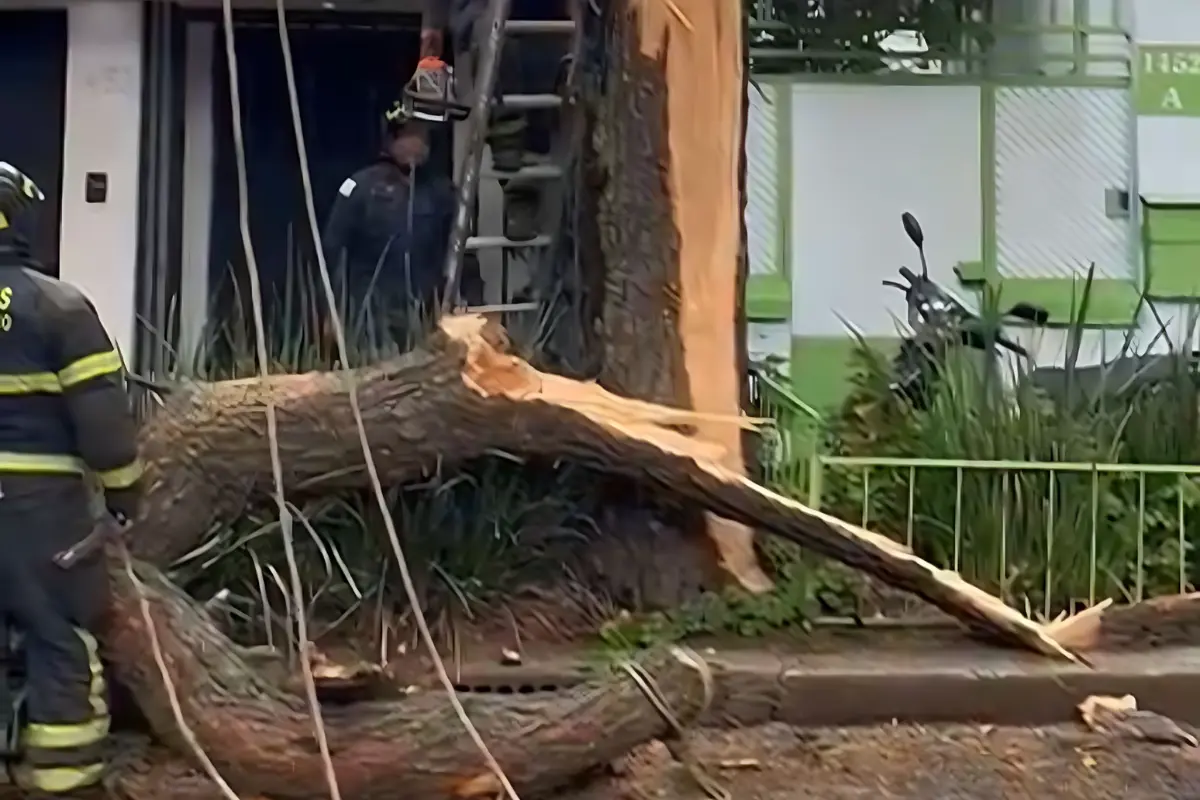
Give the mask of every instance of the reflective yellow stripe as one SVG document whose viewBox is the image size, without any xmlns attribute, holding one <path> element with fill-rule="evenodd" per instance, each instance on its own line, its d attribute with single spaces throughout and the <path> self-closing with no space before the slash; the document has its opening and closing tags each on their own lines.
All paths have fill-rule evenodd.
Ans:
<svg viewBox="0 0 1200 800">
<path fill-rule="evenodd" d="M 86 356 L 68 365 L 58 372 L 58 379 L 64 389 L 97 377 L 119 372 L 123 369 L 123 363 L 116 349 Z"/>
<path fill-rule="evenodd" d="M 72 363 L 57 373 L 46 372 L 0 375 L 0 395 L 14 395 L 36 393 L 61 393 L 64 388 L 69 388 L 94 378 L 119 372 L 124 368 L 119 353 L 115 350 L 88 355 Z"/>
<path fill-rule="evenodd" d="M 88 701 L 94 718 L 86 722 L 65 724 L 29 723 L 24 729 L 24 742 L 27 747 L 43 750 L 64 750 L 85 747 L 103 742 L 110 732 L 109 710 L 106 697 L 107 688 L 97 640 L 85 629 L 75 627 L 74 632 L 80 639 L 85 651 L 90 675 Z"/>
<path fill-rule="evenodd" d="M 25 730 L 25 743 L 28 747 L 46 750 L 61 750 L 82 747 L 102 742 L 109 735 L 110 719 L 106 715 L 83 723 L 63 724 L 30 723 Z"/>
<path fill-rule="evenodd" d="M 107 686 L 104 674 L 104 667 L 99 655 L 99 646 L 97 641 L 87 630 L 80 628 L 74 628 L 75 632 L 83 642 L 87 655 L 90 673 L 89 692 L 89 702 L 93 715 L 97 719 L 108 720 L 109 710 L 107 702 Z"/>
<path fill-rule="evenodd" d="M 37 393 L 61 393 L 62 387 L 58 376 L 53 373 L 33 373 L 0 375 L 0 395 L 13 395 Z"/>
<path fill-rule="evenodd" d="M 97 473 L 101 483 L 106 489 L 123 489 L 132 486 L 143 474 L 143 464 L 139 459 L 122 467 Z"/>
<path fill-rule="evenodd" d="M 8 472 L 46 474 L 83 474 L 87 471 L 86 466 L 82 460 L 73 456 L 53 455 L 27 454 L 0 452 L 0 472 Z"/>
<path fill-rule="evenodd" d="M 105 771 L 105 764 L 99 763 L 83 767 L 21 768 L 19 772 L 19 782 L 26 788 L 51 793 L 64 793 L 96 784 L 102 779 Z"/>
<path fill-rule="evenodd" d="M 4 213 L 0 212 L 0 231 L 9 227 L 9 223 L 7 217 Z"/>
</svg>

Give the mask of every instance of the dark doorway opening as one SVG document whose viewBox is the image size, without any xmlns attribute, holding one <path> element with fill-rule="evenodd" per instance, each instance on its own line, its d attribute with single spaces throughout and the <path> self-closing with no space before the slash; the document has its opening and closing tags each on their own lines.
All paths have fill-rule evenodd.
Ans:
<svg viewBox="0 0 1200 800">
<path fill-rule="evenodd" d="M 297 14 L 289 28 L 301 115 L 318 219 L 323 224 L 341 182 L 376 156 L 381 143 L 383 114 L 396 98 L 414 69 L 419 55 L 419 19 L 409 16 L 359 18 L 352 14 L 324 14 L 307 18 Z M 249 16 L 235 26 L 235 46 L 239 69 L 241 110 L 247 162 L 250 229 L 264 294 L 263 301 L 268 320 L 292 326 L 307 311 L 296 307 L 296 281 L 307 281 L 313 265 L 313 243 L 307 219 L 278 30 L 273 16 L 259 20 Z M 215 295 L 214 321 L 229 320 L 247 299 L 246 267 L 239 227 L 236 155 L 233 143 L 228 71 L 222 30 L 218 30 L 214 70 L 214 177 L 209 280 Z M 451 132 L 448 125 L 433 140 L 432 164 L 451 170 Z"/>
<path fill-rule="evenodd" d="M 27 232 L 38 257 L 54 275 L 58 274 L 62 184 L 62 165 L 67 45 L 67 11 L 0 11 L 0 59 L 6 79 L 0 85 L 0 160 L 12 163 L 34 179 L 48 199 Z"/>
</svg>

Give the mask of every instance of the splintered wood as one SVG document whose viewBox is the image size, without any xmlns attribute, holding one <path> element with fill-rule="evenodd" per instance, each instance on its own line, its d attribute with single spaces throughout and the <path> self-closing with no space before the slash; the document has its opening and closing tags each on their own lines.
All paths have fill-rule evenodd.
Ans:
<svg viewBox="0 0 1200 800">
<path fill-rule="evenodd" d="M 757 525 L 829 557 L 870 573 L 889 584 L 915 593 L 973 627 L 1049 655 L 1074 660 L 1074 656 L 1040 626 L 995 597 L 964 581 L 957 573 L 936 568 L 898 542 L 809 507 L 759 485 L 724 464 L 727 453 L 721 445 L 678 433 L 667 426 L 703 423 L 706 429 L 738 430 L 757 425 L 759 421 L 735 415 L 727 417 L 622 398 L 598 386 L 540 372 L 522 360 L 497 349 L 503 337 L 481 318 L 462 317 L 443 323 L 443 332 L 463 344 L 463 382 L 484 397 L 557 407 L 598 426 L 611 438 L 615 450 L 621 442 L 639 449 L 650 448 L 653 453 L 636 460 L 647 479 L 659 478 L 666 471 L 678 476 L 669 485 L 744 525 Z"/>
<path fill-rule="evenodd" d="M 671 211 L 678 234 L 679 329 L 689 405 L 699 412 L 732 416 L 739 412 L 743 379 L 739 353 L 739 265 L 742 229 L 741 166 L 743 123 L 743 10 L 740 3 L 708 0 L 640 0 L 630 3 L 640 25 L 638 36 L 643 55 L 662 64 L 666 87 L 666 130 L 667 184 Z M 755 593 L 770 590 L 771 582 L 760 567 L 753 546 L 752 529 L 710 513 L 706 527 L 724 568 L 746 589 Z M 736 426 L 701 418 L 693 423 L 702 438 L 720 445 L 725 452 L 718 462 L 731 471 L 746 474 L 741 434 Z"/>
</svg>

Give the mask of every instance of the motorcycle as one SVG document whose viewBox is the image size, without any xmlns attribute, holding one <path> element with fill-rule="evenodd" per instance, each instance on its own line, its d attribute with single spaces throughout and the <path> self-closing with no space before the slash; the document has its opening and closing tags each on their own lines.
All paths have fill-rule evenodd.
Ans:
<svg viewBox="0 0 1200 800">
<path fill-rule="evenodd" d="M 927 409 L 932 399 L 932 392 L 952 348 L 961 347 L 992 353 L 997 347 L 1008 351 L 1023 359 L 1029 359 L 1029 353 L 1024 347 L 1006 336 L 1000 326 L 1004 319 L 1018 319 L 1042 326 L 1049 321 L 1049 311 L 1025 302 L 1014 303 L 994 320 L 986 320 L 968 309 L 929 277 L 923 230 L 913 213 L 903 212 L 902 223 L 906 234 L 918 251 L 922 268 L 919 275 L 904 265 L 897 270 L 903 281 L 884 280 L 883 285 L 904 291 L 907 310 L 907 321 L 913 332 L 904 338 L 891 366 L 893 377 L 889 389 L 919 410 Z"/>
<path fill-rule="evenodd" d="M 1020 320 L 1041 327 L 1050 321 L 1047 309 L 1021 301 L 986 320 L 971 311 L 929 278 L 924 246 L 924 233 L 915 216 L 906 211 L 901 217 L 905 233 L 917 249 L 922 263 L 920 276 L 905 266 L 898 269 L 903 281 L 885 280 L 884 285 L 904 291 L 911 335 L 905 338 L 891 366 L 894 376 L 889 389 L 919 410 L 927 409 L 952 347 L 962 347 L 989 353 L 988 370 L 993 368 L 996 347 L 1024 359 L 1026 368 L 1020 371 L 1020 384 L 1030 386 L 1066 408 L 1090 407 L 1098 403 L 1121 402 L 1132 393 L 1178 382 L 1182 376 L 1200 391 L 1200 351 L 1131 354 L 1132 336 L 1128 336 L 1120 356 L 1099 364 L 1079 365 L 1078 335 L 1063 365 L 1039 367 L 1033 364 L 1028 351 L 1002 333 L 1004 319 Z"/>
</svg>

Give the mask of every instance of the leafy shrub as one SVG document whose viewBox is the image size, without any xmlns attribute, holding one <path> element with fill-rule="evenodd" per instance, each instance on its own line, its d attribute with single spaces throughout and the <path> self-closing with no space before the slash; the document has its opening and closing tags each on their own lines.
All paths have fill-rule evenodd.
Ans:
<svg viewBox="0 0 1200 800">
<path fill-rule="evenodd" d="M 892 395 L 890 361 L 860 341 L 852 390 L 840 413 L 828 424 L 826 446 L 833 455 L 900 459 L 899 465 L 827 467 L 822 503 L 848 519 L 862 522 L 911 544 L 918 553 L 1031 612 L 1048 616 L 1108 596 L 1129 599 L 1188 590 L 1193 583 L 1188 526 L 1200 524 L 1194 511 L 1200 499 L 1197 476 L 1181 475 L 1170 466 L 1200 463 L 1200 432 L 1197 425 L 1197 373 L 1189 354 L 1177 347 L 1164 359 L 1153 361 L 1127 337 L 1119 357 L 1129 357 L 1134 376 L 1114 365 L 1086 372 L 1077 366 L 1078 344 L 1072 345 L 1054 394 L 1039 386 L 1029 364 L 1015 363 L 1005 381 L 987 368 L 988 357 L 955 357 L 946 364 L 928 409 L 919 411 Z M 1085 327 L 1077 322 L 1067 338 L 1077 344 Z M 1023 466 L 1028 462 L 1063 464 L 1060 470 Z M 1122 464 L 1119 470 L 1092 471 L 1092 464 Z M 953 461 L 949 466 L 921 465 L 920 460 Z M 972 467 L 970 462 L 993 462 L 989 468 Z M 1140 471 L 1134 465 L 1154 465 L 1152 470 Z"/>
</svg>

